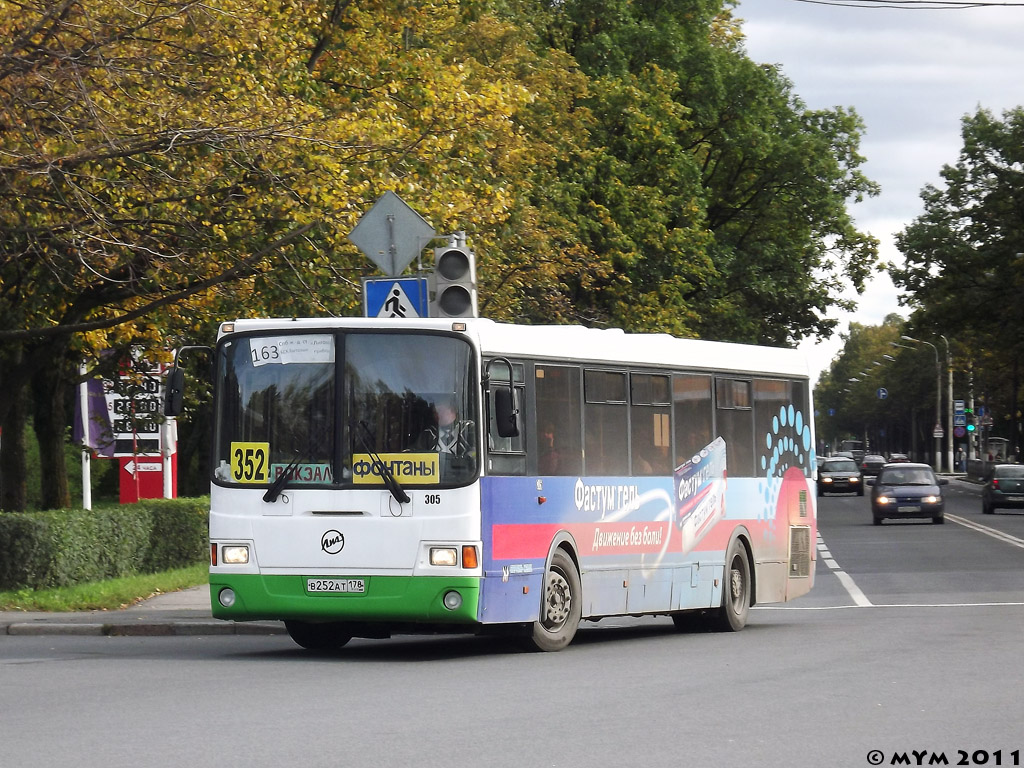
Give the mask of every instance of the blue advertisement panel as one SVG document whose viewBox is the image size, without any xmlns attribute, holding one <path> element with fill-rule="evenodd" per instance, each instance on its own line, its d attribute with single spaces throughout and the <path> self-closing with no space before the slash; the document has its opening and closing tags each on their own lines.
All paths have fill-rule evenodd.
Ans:
<svg viewBox="0 0 1024 768">
<path fill-rule="evenodd" d="M 546 564 L 552 549 L 565 540 L 578 555 L 585 600 L 583 616 L 631 612 L 641 592 L 646 594 L 643 611 L 681 610 L 719 599 L 720 587 L 710 577 L 715 565 L 721 566 L 734 529 L 741 525 L 753 543 L 756 559 L 784 563 L 788 557 L 790 525 L 814 527 L 813 491 L 807 468 L 814 462 L 809 430 L 791 408 L 774 421 L 773 433 L 763 436 L 759 477 L 727 477 L 726 444 L 720 437 L 674 471 L 673 477 L 483 477 L 484 580 L 480 620 L 488 622 L 534 621 L 539 613 Z"/>
</svg>

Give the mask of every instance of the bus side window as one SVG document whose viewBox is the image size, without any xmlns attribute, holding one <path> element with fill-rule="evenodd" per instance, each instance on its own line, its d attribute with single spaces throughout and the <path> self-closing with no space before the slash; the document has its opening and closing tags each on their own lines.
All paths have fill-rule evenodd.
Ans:
<svg viewBox="0 0 1024 768">
<path fill-rule="evenodd" d="M 736 379 L 728 377 L 717 377 L 716 382 L 716 425 L 718 433 L 725 439 L 727 448 L 727 464 L 729 475 L 751 476 L 754 472 L 754 440 L 752 399 L 751 392 L 752 382 L 748 379 Z"/>
<path fill-rule="evenodd" d="M 803 418 L 804 424 L 809 425 L 812 417 L 809 408 L 809 399 L 807 382 L 801 381 L 789 381 L 789 387 L 791 394 L 789 399 L 798 412 L 803 414 Z M 807 457 L 807 463 L 804 470 L 806 476 L 813 476 L 812 465 L 809 454 Z"/>
<path fill-rule="evenodd" d="M 689 460 L 703 448 L 714 440 L 711 377 L 706 375 L 675 374 L 673 378 L 673 413 L 675 448 L 675 466 L 679 466 Z"/>
<path fill-rule="evenodd" d="M 666 375 L 640 374 L 635 373 L 630 375 L 631 395 L 630 420 L 630 443 L 632 462 L 632 474 L 638 476 L 668 475 L 672 473 L 670 421 L 670 378 Z"/>
<path fill-rule="evenodd" d="M 777 431 L 775 426 L 778 422 L 781 413 L 785 413 L 788 419 L 791 407 L 794 420 L 798 414 L 801 414 L 801 424 L 806 417 L 806 399 L 798 390 L 800 385 L 787 380 L 754 379 L 754 414 L 755 434 L 763 441 L 765 436 L 771 436 Z M 806 475 L 810 475 L 810 463 L 808 459 L 799 467 Z M 760 447 L 764 450 L 765 443 L 761 442 Z"/>
<path fill-rule="evenodd" d="M 585 438 L 586 474 L 591 475 L 624 476 L 630 473 L 628 444 L 623 438 L 628 432 L 627 393 L 627 376 L 626 372 L 587 369 L 585 373 Z"/>
<path fill-rule="evenodd" d="M 489 422 L 487 431 L 488 473 L 494 475 L 518 476 L 525 475 L 527 471 L 524 430 L 522 416 L 524 409 L 523 364 L 513 364 L 515 380 L 514 393 L 514 406 L 518 410 L 520 422 L 519 435 L 512 437 L 500 437 L 495 419 L 494 392 L 499 389 L 508 389 L 508 378 L 503 366 L 495 366 L 491 373 L 493 380 L 488 388 L 487 399 L 487 417 Z"/>
<path fill-rule="evenodd" d="M 538 365 L 535 369 L 536 418 L 533 422 L 536 448 L 535 458 L 538 475 L 572 476 L 582 474 L 580 371 L 577 367 Z"/>
</svg>

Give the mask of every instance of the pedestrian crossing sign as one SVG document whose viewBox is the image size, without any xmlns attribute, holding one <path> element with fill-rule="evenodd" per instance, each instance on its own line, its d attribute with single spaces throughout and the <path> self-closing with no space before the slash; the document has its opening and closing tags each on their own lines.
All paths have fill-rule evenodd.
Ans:
<svg viewBox="0 0 1024 768">
<path fill-rule="evenodd" d="M 365 278 L 363 282 L 364 304 L 364 313 L 365 317 L 386 318 L 419 318 L 428 316 L 427 278 L 396 278 Z"/>
</svg>

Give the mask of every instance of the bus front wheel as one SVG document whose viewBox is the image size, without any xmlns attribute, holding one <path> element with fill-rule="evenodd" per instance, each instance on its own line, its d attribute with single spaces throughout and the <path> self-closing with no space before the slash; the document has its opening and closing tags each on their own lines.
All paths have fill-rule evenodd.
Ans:
<svg viewBox="0 0 1024 768">
<path fill-rule="evenodd" d="M 738 631 L 744 628 L 748 616 L 751 599 L 751 570 L 746 549 L 738 539 L 730 544 L 725 566 L 722 604 L 715 618 L 715 623 L 718 629 L 724 631 Z"/>
<path fill-rule="evenodd" d="M 308 650 L 323 651 L 335 650 L 341 648 L 351 640 L 351 635 L 344 632 L 344 625 L 336 623 L 313 623 L 298 621 L 284 621 L 286 629 L 293 642 Z"/>
<path fill-rule="evenodd" d="M 564 550 L 560 549 L 553 554 L 549 569 L 545 576 L 544 593 L 539 620 L 533 624 L 530 640 L 533 647 L 541 651 L 558 651 L 564 649 L 574 638 L 581 619 L 581 581 L 574 562 Z"/>
</svg>

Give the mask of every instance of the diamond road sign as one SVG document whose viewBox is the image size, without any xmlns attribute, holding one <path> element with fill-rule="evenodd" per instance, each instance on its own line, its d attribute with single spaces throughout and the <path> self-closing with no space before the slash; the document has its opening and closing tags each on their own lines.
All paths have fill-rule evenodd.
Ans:
<svg viewBox="0 0 1024 768">
<path fill-rule="evenodd" d="M 375 264 L 388 276 L 399 276 L 423 249 L 436 235 L 434 228 L 394 193 L 388 191 L 363 215 L 349 236 L 350 240 Z"/>
</svg>

